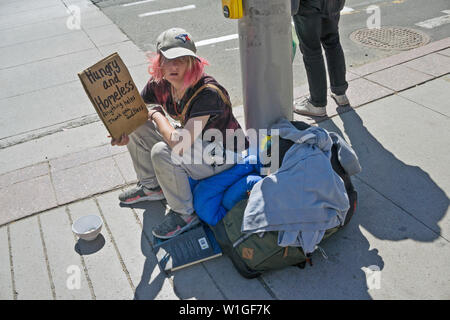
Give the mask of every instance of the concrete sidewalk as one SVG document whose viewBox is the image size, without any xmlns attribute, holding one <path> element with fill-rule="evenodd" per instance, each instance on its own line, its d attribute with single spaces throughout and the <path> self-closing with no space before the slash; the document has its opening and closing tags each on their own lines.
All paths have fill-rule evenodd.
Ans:
<svg viewBox="0 0 450 320">
<path fill-rule="evenodd" d="M 160 272 L 151 249 L 151 228 L 160 222 L 164 214 L 163 202 L 141 203 L 131 208 L 119 206 L 117 195 L 128 185 L 137 181 L 126 148 L 110 147 L 102 124 L 92 114 L 93 110 L 75 74 L 113 51 L 118 51 L 130 70 L 137 85 L 141 88 L 147 79 L 145 55 L 94 6 L 85 1 L 47 0 L 38 3 L 23 0 L 36 6 L 33 16 L 18 2 L 2 5 L 1 35 L 6 37 L 8 46 L 0 47 L 0 80 L 5 85 L 0 96 L 0 107 L 7 112 L 4 119 L 22 119 L 16 132 L 1 134 L 0 145 L 0 257 L 0 299 L 403 299 L 450 299 L 450 271 L 447 264 L 450 259 L 449 179 L 450 146 L 450 37 L 349 71 L 349 97 L 353 108 L 338 108 L 330 98 L 328 108 L 329 119 L 293 118 L 312 123 L 341 134 L 350 142 L 360 158 L 363 171 L 353 179 L 359 194 L 359 207 L 351 223 L 323 246 L 328 256 L 327 260 L 318 254 L 314 257 L 315 265 L 302 270 L 294 267 L 268 273 L 257 279 L 247 280 L 238 274 L 227 257 L 218 258 L 176 272 L 169 276 Z M 101 215 L 105 224 L 101 236 L 91 244 L 78 240 L 71 232 L 71 223 L 78 217 L 91 213 Z M 64 27 L 67 16 L 66 7 L 72 3 L 78 3 L 86 14 L 82 30 L 75 34 Z M 307 93 L 307 87 L 295 88 L 295 96 L 298 100 Z M 243 124 L 242 106 L 233 110 Z M 81 286 L 74 288 L 73 280 L 78 278 Z M 72 111 L 68 118 L 61 115 Z"/>
</svg>

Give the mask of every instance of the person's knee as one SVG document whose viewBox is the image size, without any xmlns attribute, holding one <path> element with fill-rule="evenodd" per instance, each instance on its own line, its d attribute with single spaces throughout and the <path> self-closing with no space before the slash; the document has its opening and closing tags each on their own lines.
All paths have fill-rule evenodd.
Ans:
<svg viewBox="0 0 450 320">
<path fill-rule="evenodd" d="M 299 44 L 300 49 L 304 57 L 311 58 L 313 59 L 322 56 L 322 50 L 321 41 L 319 35 L 309 35 L 309 36 L 301 38 L 299 38 L 300 43 Z"/>
<path fill-rule="evenodd" d="M 330 49 L 334 49 L 340 46 L 340 41 L 339 34 L 335 33 L 336 34 L 329 34 L 321 38 L 321 41 L 323 46 L 325 50 Z"/>
<path fill-rule="evenodd" d="M 139 140 L 143 140 L 147 139 L 145 138 L 154 134 L 152 133 L 156 130 L 154 124 L 149 121 L 146 122 L 146 123 L 142 125 L 137 128 L 129 135 L 131 139 L 133 139 L 137 141 Z"/>
<path fill-rule="evenodd" d="M 161 141 L 161 142 L 156 143 L 152 148 L 151 153 L 151 157 L 152 161 L 154 161 L 163 160 L 167 158 L 167 155 L 171 156 L 170 155 L 170 149 L 168 145 L 164 142 Z"/>
</svg>

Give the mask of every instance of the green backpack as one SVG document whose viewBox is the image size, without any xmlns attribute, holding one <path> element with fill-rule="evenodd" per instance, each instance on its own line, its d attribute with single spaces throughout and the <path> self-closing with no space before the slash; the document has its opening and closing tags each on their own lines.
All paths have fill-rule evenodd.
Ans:
<svg viewBox="0 0 450 320">
<path fill-rule="evenodd" d="M 210 226 L 224 254 L 230 257 L 234 265 L 241 275 L 247 278 L 251 278 L 258 277 L 262 272 L 270 270 L 279 269 L 292 265 L 304 268 L 307 262 L 311 263 L 311 255 L 306 256 L 301 247 L 282 247 L 278 246 L 278 231 L 266 232 L 260 235 L 256 234 L 241 233 L 241 229 L 244 213 L 248 200 L 247 198 L 239 202 L 214 226 Z M 349 199 L 349 203 L 350 207 L 346 215 L 344 226 L 348 224 L 356 210 L 357 202 L 357 193 L 352 183 L 351 177 L 345 171 L 339 162 L 337 146 L 333 144 L 332 151 L 331 164 L 336 173 L 343 179 Z M 280 142 L 279 163 L 281 164 L 285 154 L 293 144 L 294 142 L 280 137 Z M 304 130 L 310 126 L 303 122 L 293 120 L 292 124 L 300 130 Z M 328 238 L 342 227 L 338 226 L 326 231 L 322 240 L 323 241 Z"/>
<path fill-rule="evenodd" d="M 244 213 L 248 200 L 247 198 L 237 203 L 216 226 L 210 226 L 224 254 L 230 257 L 235 267 L 241 275 L 247 278 L 254 278 L 259 276 L 262 272 L 270 270 L 279 269 L 289 266 L 297 266 L 303 269 L 308 261 L 312 266 L 310 254 L 306 256 L 301 247 L 281 247 L 277 245 L 278 237 L 278 231 L 265 232 L 262 234 L 256 234 L 242 233 L 241 229 Z M 327 230 L 322 241 L 336 232 L 340 226 Z"/>
</svg>

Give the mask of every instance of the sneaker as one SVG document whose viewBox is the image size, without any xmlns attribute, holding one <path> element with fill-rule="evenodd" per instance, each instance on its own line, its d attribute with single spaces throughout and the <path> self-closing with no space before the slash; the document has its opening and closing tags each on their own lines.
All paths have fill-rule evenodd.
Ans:
<svg viewBox="0 0 450 320">
<path fill-rule="evenodd" d="M 348 98 L 346 95 L 346 94 L 341 95 L 337 95 L 333 93 L 331 93 L 331 97 L 334 99 L 337 104 L 337 105 L 342 107 L 345 106 L 350 105 Z"/>
<path fill-rule="evenodd" d="M 121 203 L 128 204 L 133 204 L 138 202 L 147 201 L 152 201 L 166 199 L 160 187 L 159 186 L 155 188 L 151 189 L 145 187 L 139 184 L 133 188 L 126 191 L 119 195 L 119 199 Z"/>
<path fill-rule="evenodd" d="M 198 216 L 194 213 L 190 215 L 184 215 L 187 217 L 182 219 L 182 215 L 170 209 L 162 223 L 155 227 L 152 231 L 153 235 L 158 238 L 165 239 L 173 238 L 188 229 L 200 223 Z"/>
<path fill-rule="evenodd" d="M 326 107 L 317 107 L 312 104 L 309 99 L 310 98 L 306 98 L 302 101 L 294 104 L 294 112 L 302 115 L 313 116 L 327 116 L 326 109 Z"/>
</svg>

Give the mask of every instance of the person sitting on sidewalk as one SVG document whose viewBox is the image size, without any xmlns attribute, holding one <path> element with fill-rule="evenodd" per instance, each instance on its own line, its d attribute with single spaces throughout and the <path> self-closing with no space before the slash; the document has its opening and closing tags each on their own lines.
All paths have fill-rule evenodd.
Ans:
<svg viewBox="0 0 450 320">
<path fill-rule="evenodd" d="M 111 145 L 127 145 L 138 180 L 137 186 L 119 195 L 121 203 L 130 204 L 147 200 L 160 200 L 165 198 L 170 209 L 162 223 L 153 229 L 154 236 L 165 239 L 175 236 L 199 222 L 193 208 L 193 198 L 188 177 L 199 180 L 219 173 L 235 165 L 225 160 L 221 163 L 207 163 L 203 157 L 201 163 L 193 162 L 190 156 L 195 153 L 194 149 L 200 152 L 212 141 L 202 141 L 203 134 L 209 129 L 217 129 L 222 134 L 224 151 L 226 148 L 226 135 L 234 132 L 241 127 L 233 115 L 227 91 L 212 77 L 202 72 L 207 61 L 196 55 L 196 46 L 189 33 L 179 28 L 172 28 L 160 34 L 156 45 L 157 51 L 150 60 L 149 71 L 151 78 L 140 93 L 145 103 L 159 105 L 149 110 L 148 121 L 128 136 L 124 135 L 120 140 L 112 140 Z M 179 131 L 174 127 L 173 120 L 178 120 L 190 134 L 191 139 L 182 153 L 174 152 L 178 142 Z M 233 156 L 237 149 L 231 145 Z"/>
<path fill-rule="evenodd" d="M 346 70 L 344 54 L 340 43 L 338 25 L 340 18 L 340 11 L 344 6 L 346 0 L 301 0 L 298 6 L 298 0 L 291 1 L 295 13 L 293 16 L 294 23 L 299 42 L 299 46 L 302 53 L 309 86 L 310 96 L 299 103 L 294 105 L 294 112 L 302 115 L 315 116 L 326 116 L 327 94 L 327 86 L 326 71 L 322 53 L 322 45 L 325 51 L 331 88 L 331 96 L 339 106 L 345 106 L 350 104 L 345 93 L 348 87 L 346 79 Z"/>
</svg>

